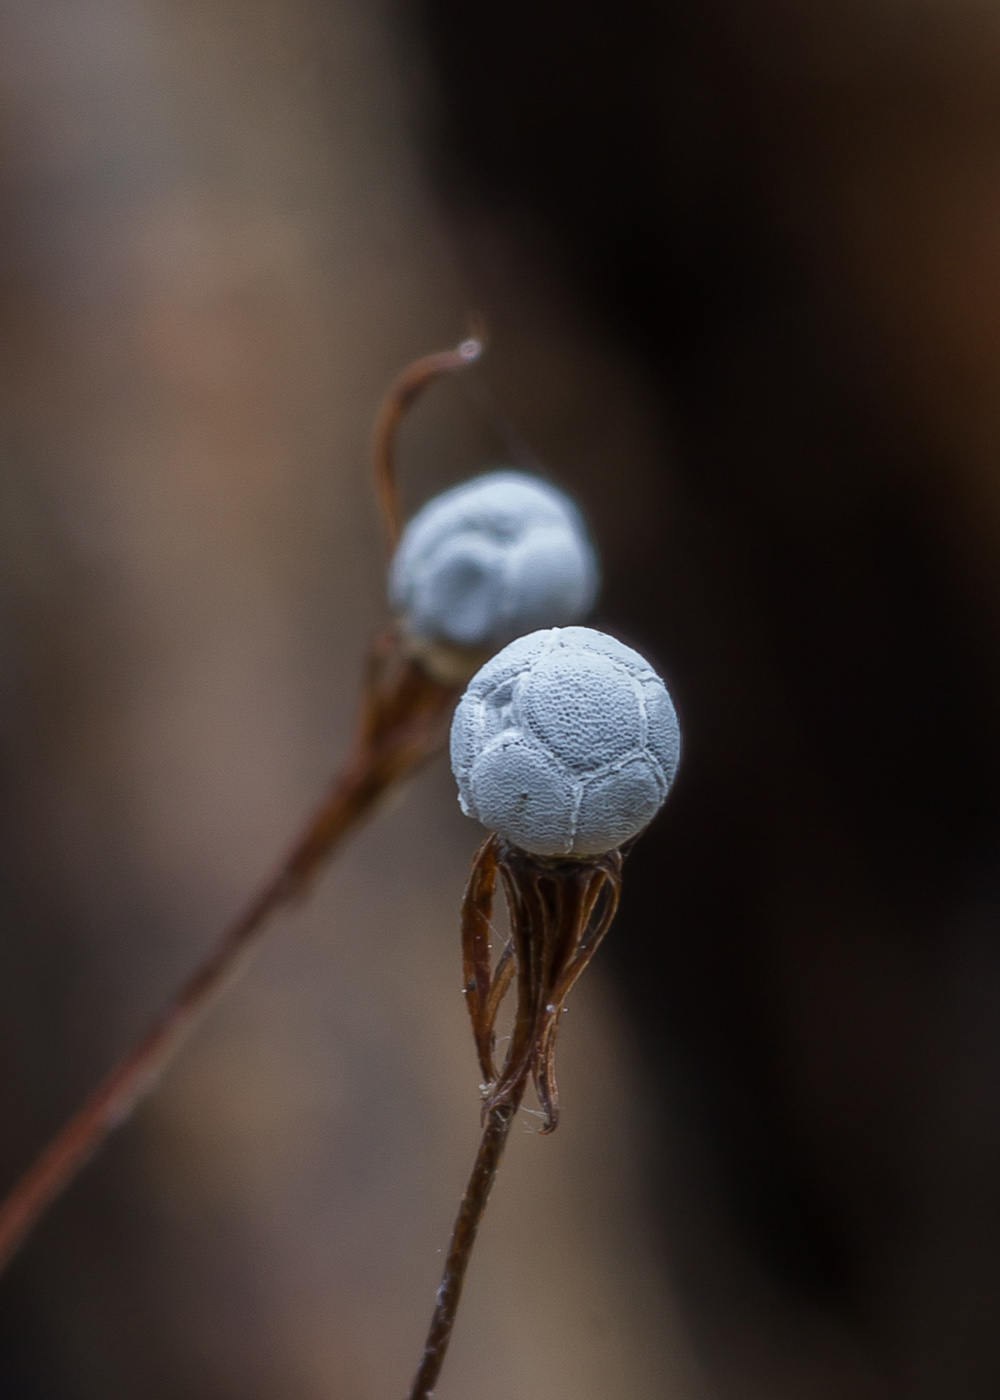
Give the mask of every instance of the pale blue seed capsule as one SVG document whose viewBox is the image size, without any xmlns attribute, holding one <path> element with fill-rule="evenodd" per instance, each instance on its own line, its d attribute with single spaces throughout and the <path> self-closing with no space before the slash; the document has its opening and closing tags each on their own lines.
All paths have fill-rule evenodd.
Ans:
<svg viewBox="0 0 1000 1400">
<path fill-rule="evenodd" d="M 579 511 L 565 494 L 538 478 L 519 471 L 503 470 L 479 476 L 435 497 L 407 524 L 390 568 L 389 599 L 408 636 L 424 648 L 438 644 L 483 655 L 538 627 L 570 624 L 587 616 L 598 587 L 598 564 Z"/>
<path fill-rule="evenodd" d="M 538 855 L 587 857 L 613 850 L 642 830 L 661 807 L 677 771 L 681 745 L 677 716 L 665 685 L 640 654 L 605 634 L 578 626 L 537 631 L 508 645 L 476 673 L 458 705 L 451 730 L 451 757 L 462 810 L 522 849 Z"/>
</svg>

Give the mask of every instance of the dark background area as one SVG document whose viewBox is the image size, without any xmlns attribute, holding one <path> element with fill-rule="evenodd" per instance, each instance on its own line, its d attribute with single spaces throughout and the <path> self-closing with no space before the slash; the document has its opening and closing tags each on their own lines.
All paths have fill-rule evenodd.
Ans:
<svg viewBox="0 0 1000 1400">
<path fill-rule="evenodd" d="M 876 1378 L 889 1396 L 993 1396 L 1000 1385 L 1000 1103 L 996 536 L 1000 22 L 987 6 L 748 2 L 476 5 L 424 0 L 418 6 L 440 87 L 435 168 L 469 265 L 488 287 L 505 259 L 530 258 L 560 280 L 637 366 L 659 415 L 670 500 L 639 548 L 615 559 L 601 613 L 666 662 L 685 722 L 686 766 L 668 810 L 632 856 L 621 927 L 609 954 L 641 1052 L 650 1121 L 645 1171 L 658 1223 L 707 1361 L 739 1395 L 755 1370 L 765 1395 L 802 1346 L 817 1369 L 788 1393 L 857 1394 Z M 822 1359 L 830 1328 L 867 1374 L 842 1380 Z M 614 487 L 614 461 L 588 489 L 596 500 Z"/>
</svg>

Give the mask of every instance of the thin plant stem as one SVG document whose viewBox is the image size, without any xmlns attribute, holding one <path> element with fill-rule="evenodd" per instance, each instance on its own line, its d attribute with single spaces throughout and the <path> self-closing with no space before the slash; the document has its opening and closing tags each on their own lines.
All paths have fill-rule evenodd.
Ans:
<svg viewBox="0 0 1000 1400">
<path fill-rule="evenodd" d="M 438 750 L 443 739 L 443 720 L 455 696 L 456 687 L 428 676 L 417 661 L 403 657 L 396 635 L 389 630 L 376 639 L 369 656 L 365 688 L 352 756 L 278 869 L 221 937 L 139 1041 L 125 1054 L 51 1140 L 0 1203 L 0 1273 L 6 1267 L 35 1224 L 117 1126 L 125 1122 L 138 1103 L 151 1092 L 188 1033 L 238 973 L 277 910 L 304 896 L 342 839 L 367 817 L 382 796 Z M 484 350 L 483 338 L 474 336 L 454 349 L 429 355 L 407 367 L 391 387 L 376 418 L 371 469 L 389 543 L 396 545 L 401 527 L 394 459 L 397 433 L 406 411 L 434 378 L 469 366 Z"/>
<path fill-rule="evenodd" d="M 121 1059 L 59 1131 L 0 1204 L 0 1271 L 4 1269 L 39 1218 L 116 1128 L 152 1090 L 186 1036 L 240 970 L 276 912 L 305 895 L 339 843 L 368 816 L 382 797 L 441 747 L 444 719 L 454 697 L 454 689 L 431 680 L 412 662 L 391 657 L 391 639 L 383 636 L 376 644 L 353 756 L 277 870 L 230 926 L 146 1033 Z"/>
<path fill-rule="evenodd" d="M 439 1378 L 454 1325 L 474 1244 L 512 1125 L 516 1117 L 525 1088 L 526 1078 L 503 1103 L 488 1111 L 476 1159 L 457 1216 L 433 1315 L 420 1365 L 407 1400 L 427 1400 L 433 1393 Z"/>
<path fill-rule="evenodd" d="M 390 554 L 398 544 L 402 529 L 402 517 L 399 503 L 394 461 L 395 442 L 400 422 L 429 384 L 440 375 L 460 371 L 474 364 L 484 352 L 485 340 L 482 331 L 477 331 L 453 349 L 428 355 L 408 366 L 399 376 L 383 400 L 374 427 L 372 453 L 376 493 L 386 532 L 388 546 Z"/>
</svg>

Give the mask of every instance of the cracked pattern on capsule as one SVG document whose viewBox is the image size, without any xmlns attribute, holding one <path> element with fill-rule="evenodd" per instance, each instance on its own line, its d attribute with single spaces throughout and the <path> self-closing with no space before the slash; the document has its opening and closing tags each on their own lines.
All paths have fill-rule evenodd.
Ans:
<svg viewBox="0 0 1000 1400">
<path fill-rule="evenodd" d="M 664 683 L 639 653 L 603 633 L 582 626 L 539 630 L 508 645 L 473 677 L 457 708 L 451 731 L 451 759 L 463 811 L 523 850 L 546 856 L 592 856 L 614 849 L 638 833 L 655 815 L 673 782 L 680 756 L 680 733 L 676 713 Z"/>
<path fill-rule="evenodd" d="M 565 493 L 526 473 L 505 469 L 482 475 L 439 495 L 426 504 L 406 526 L 390 567 L 389 600 L 410 636 L 470 648 L 497 646 L 536 628 L 575 622 L 587 615 L 599 586 L 596 558 L 579 511 Z"/>
</svg>

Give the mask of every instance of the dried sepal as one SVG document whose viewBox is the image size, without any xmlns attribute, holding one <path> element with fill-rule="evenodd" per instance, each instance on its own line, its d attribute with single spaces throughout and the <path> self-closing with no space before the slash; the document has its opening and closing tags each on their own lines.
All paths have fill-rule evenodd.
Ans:
<svg viewBox="0 0 1000 1400">
<path fill-rule="evenodd" d="M 461 918 L 464 992 L 472 1026 L 475 1044 L 484 1080 L 489 1083 L 495 1080 L 492 1025 L 488 1013 L 492 980 L 490 937 L 491 919 L 497 876 L 496 838 L 489 837 L 481 845 L 474 858 L 463 902 Z"/>
<path fill-rule="evenodd" d="M 463 907 L 462 924 L 465 991 L 477 1052 L 484 1077 L 484 1114 L 520 1097 L 526 1079 L 532 1078 L 544 1115 L 543 1133 L 552 1132 L 558 1121 L 559 1104 L 554 1065 L 557 1030 L 567 996 L 598 947 L 616 912 L 620 888 L 621 854 L 615 851 L 592 861 L 551 861 L 529 856 L 492 835 L 476 853 Z M 505 1061 L 498 1071 L 494 1058 L 494 1031 L 498 1010 L 516 971 L 518 1007 Z M 510 915 L 511 939 L 493 970 L 490 943 L 491 920 L 498 871 L 501 877 Z"/>
</svg>

